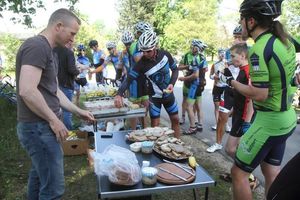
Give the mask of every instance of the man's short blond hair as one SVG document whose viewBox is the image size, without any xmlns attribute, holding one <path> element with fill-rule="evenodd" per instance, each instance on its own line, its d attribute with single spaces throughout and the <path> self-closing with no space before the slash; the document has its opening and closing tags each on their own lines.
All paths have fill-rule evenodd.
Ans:
<svg viewBox="0 0 300 200">
<path fill-rule="evenodd" d="M 81 20 L 71 11 L 67 9 L 63 8 L 61 8 L 52 13 L 48 22 L 48 26 L 52 25 L 60 21 L 67 25 L 70 24 L 71 21 L 75 19 L 80 26 L 81 24 Z"/>
</svg>

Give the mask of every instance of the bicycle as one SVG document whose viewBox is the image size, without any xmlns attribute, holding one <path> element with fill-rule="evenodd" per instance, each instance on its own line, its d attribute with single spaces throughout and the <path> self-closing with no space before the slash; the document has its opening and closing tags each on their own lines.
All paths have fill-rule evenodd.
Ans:
<svg viewBox="0 0 300 200">
<path fill-rule="evenodd" d="M 4 98 L 5 99 L 10 103 L 14 105 L 18 104 L 17 103 L 17 96 L 15 91 L 15 87 L 8 81 L 5 79 L 4 78 L 4 82 L 2 78 L 2 80 L 0 86 L 0 97 Z M 8 75 L 6 75 L 5 78 L 10 78 L 10 76 Z"/>
</svg>

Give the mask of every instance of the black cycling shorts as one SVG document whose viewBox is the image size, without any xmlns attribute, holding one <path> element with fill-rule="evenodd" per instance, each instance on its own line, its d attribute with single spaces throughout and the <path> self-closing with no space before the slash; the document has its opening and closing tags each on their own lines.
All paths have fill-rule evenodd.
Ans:
<svg viewBox="0 0 300 200">
<path fill-rule="evenodd" d="M 150 118 L 154 119 L 160 117 L 161 110 L 162 104 L 169 115 L 173 115 L 178 114 L 178 106 L 173 93 L 171 93 L 171 94 L 164 98 L 156 98 L 150 97 L 150 103 L 149 108 Z"/>
<path fill-rule="evenodd" d="M 222 87 L 214 86 L 212 92 L 213 98 L 213 102 L 220 102 L 221 100 L 221 95 L 223 94 L 226 87 Z"/>
</svg>

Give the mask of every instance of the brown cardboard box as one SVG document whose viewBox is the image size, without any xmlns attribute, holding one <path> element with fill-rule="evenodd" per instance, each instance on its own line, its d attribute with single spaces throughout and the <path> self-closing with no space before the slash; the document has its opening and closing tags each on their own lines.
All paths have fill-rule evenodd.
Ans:
<svg viewBox="0 0 300 200">
<path fill-rule="evenodd" d="M 79 139 L 73 140 L 68 140 L 64 141 L 62 146 L 63 148 L 64 155 L 80 155 L 85 154 L 87 153 L 88 145 L 89 145 L 88 134 L 87 132 L 83 132 L 78 130 L 79 131 L 75 131 L 78 138 Z"/>
</svg>

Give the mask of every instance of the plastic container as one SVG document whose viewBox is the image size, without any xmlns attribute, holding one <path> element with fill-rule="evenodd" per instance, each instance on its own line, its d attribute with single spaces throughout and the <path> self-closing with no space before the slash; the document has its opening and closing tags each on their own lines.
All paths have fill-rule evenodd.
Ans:
<svg viewBox="0 0 300 200">
<path fill-rule="evenodd" d="M 131 144 L 130 145 L 130 150 L 134 152 L 138 152 L 142 150 L 141 149 L 142 143 L 140 142 L 136 142 Z"/>
<path fill-rule="evenodd" d="M 152 153 L 152 149 L 153 149 L 154 142 L 150 141 L 146 141 L 142 142 L 142 144 L 141 149 L 142 153 L 148 154 Z"/>
<path fill-rule="evenodd" d="M 142 180 L 143 184 L 148 185 L 152 185 L 156 184 L 157 180 L 157 176 L 158 170 L 156 168 L 152 167 L 143 167 L 142 170 Z"/>
</svg>

